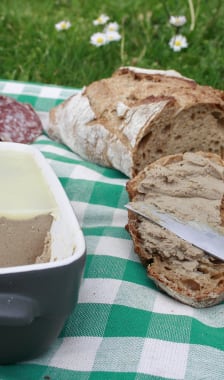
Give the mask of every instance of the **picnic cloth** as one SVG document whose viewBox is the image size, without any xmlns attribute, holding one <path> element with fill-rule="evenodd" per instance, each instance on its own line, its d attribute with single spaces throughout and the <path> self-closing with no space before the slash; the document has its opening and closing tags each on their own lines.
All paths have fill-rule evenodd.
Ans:
<svg viewBox="0 0 224 380">
<path fill-rule="evenodd" d="M 87 249 L 87 258 L 77 305 L 66 322 L 60 334 L 48 351 L 38 358 L 13 365 L 0 366 L 0 379 L 47 380 L 144 380 L 148 379 L 191 380 L 224 380 L 224 304 L 204 309 L 196 309 L 176 301 L 160 291 L 147 276 L 145 271 L 133 249 L 132 241 L 125 227 L 127 220 L 127 211 L 124 207 L 128 200 L 125 186 L 127 179 L 124 175 L 114 169 L 104 168 L 84 160 L 64 146 L 53 141 L 43 134 L 34 143 L 49 162 L 63 186 L 72 205 L 85 237 Z M 80 89 L 7 81 L 0 81 L 0 90 L 1 94 L 10 96 L 22 102 L 30 103 L 43 117 L 53 107 Z"/>
</svg>

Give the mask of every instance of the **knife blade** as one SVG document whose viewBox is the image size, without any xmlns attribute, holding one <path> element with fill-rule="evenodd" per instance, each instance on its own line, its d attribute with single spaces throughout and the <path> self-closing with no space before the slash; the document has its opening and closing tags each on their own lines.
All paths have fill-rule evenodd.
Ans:
<svg viewBox="0 0 224 380">
<path fill-rule="evenodd" d="M 202 224 L 195 221 L 182 221 L 170 214 L 164 212 L 160 210 L 152 204 L 147 203 L 143 201 L 137 201 L 135 202 L 130 202 L 124 206 L 135 213 L 168 230 L 172 232 L 186 241 L 199 248 L 205 251 L 215 257 L 223 261 L 224 261 L 224 235 L 216 231 L 210 226 L 206 224 Z"/>
</svg>

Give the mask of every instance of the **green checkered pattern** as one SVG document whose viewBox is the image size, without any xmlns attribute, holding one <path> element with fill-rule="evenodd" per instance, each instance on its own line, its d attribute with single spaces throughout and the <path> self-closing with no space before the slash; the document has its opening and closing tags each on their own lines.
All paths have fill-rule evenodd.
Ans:
<svg viewBox="0 0 224 380">
<path fill-rule="evenodd" d="M 125 228 L 127 221 L 127 212 L 124 206 L 128 199 L 125 187 L 127 177 L 115 170 L 101 167 L 83 160 L 64 146 L 51 140 L 43 134 L 34 144 L 44 155 L 49 162 L 62 184 L 71 202 L 84 233 L 87 247 L 87 259 L 77 305 L 66 322 L 58 338 L 45 354 L 33 360 L 10 366 L 0 366 L 0 379 L 47 380 L 142 380 L 150 379 L 195 380 L 204 379 L 224 380 L 224 311 L 223 304 L 205 309 L 195 309 L 177 302 L 157 289 L 153 282 L 147 278 L 146 272 L 134 252 L 131 239 Z M 0 86 L 1 93 L 12 96 L 20 101 L 29 102 L 39 111 L 46 111 L 79 90 L 52 86 L 36 85 L 24 83 L 1 81 Z"/>
</svg>

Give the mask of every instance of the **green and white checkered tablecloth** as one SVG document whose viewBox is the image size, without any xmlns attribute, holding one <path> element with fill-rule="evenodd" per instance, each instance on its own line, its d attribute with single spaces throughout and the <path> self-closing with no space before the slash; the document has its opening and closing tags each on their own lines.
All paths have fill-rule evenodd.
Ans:
<svg viewBox="0 0 224 380">
<path fill-rule="evenodd" d="M 45 380 L 142 380 L 148 379 L 224 380 L 224 304 L 205 309 L 195 309 L 177 302 L 158 290 L 152 282 L 147 278 L 146 273 L 133 250 L 132 242 L 125 228 L 127 213 L 124 206 L 128 199 L 125 187 L 127 178 L 115 170 L 101 167 L 83 160 L 64 146 L 52 141 L 44 135 L 37 139 L 35 145 L 45 156 L 59 178 L 71 202 L 84 233 L 87 246 L 87 260 L 77 306 L 65 324 L 59 337 L 44 355 L 33 360 L 9 366 L 0 366 L 0 379 Z M 23 102 L 31 103 L 37 111 L 45 112 L 78 90 L 53 86 L 32 84 L 9 81 L 0 81 L 0 92 Z"/>
</svg>

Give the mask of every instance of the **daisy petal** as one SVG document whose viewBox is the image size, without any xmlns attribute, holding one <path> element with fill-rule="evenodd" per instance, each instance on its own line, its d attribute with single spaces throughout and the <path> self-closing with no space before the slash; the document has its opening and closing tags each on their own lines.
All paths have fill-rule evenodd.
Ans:
<svg viewBox="0 0 224 380">
<path fill-rule="evenodd" d="M 170 48 L 177 52 L 184 48 L 187 48 L 188 46 L 187 40 L 185 36 L 178 34 L 180 35 L 177 35 L 173 36 L 169 42 L 169 44 Z"/>
<path fill-rule="evenodd" d="M 104 32 L 118 32 L 119 28 L 119 26 L 117 22 L 111 22 L 107 24 L 104 30 Z"/>
<path fill-rule="evenodd" d="M 119 41 L 121 39 L 121 35 L 116 31 L 108 31 L 104 34 L 106 34 L 107 41 L 110 42 L 115 41 Z"/>
<path fill-rule="evenodd" d="M 60 31 L 69 29 L 71 27 L 71 23 L 68 21 L 62 20 L 64 21 L 61 21 L 55 24 L 55 26 L 56 30 Z"/>
<path fill-rule="evenodd" d="M 187 21 L 185 16 L 171 16 L 169 20 L 170 24 L 175 26 L 178 27 L 179 27 L 185 24 L 186 22 Z"/>
<path fill-rule="evenodd" d="M 93 25 L 102 25 L 106 24 L 106 23 L 109 19 L 109 17 L 107 15 L 103 14 L 101 14 L 98 18 L 93 21 Z"/>
<path fill-rule="evenodd" d="M 99 47 L 104 45 L 108 42 L 107 39 L 106 34 L 104 33 L 97 32 L 99 33 L 95 33 L 91 36 L 90 41 L 91 44 L 96 46 Z"/>
</svg>

